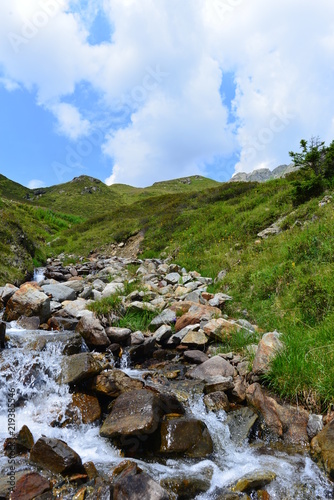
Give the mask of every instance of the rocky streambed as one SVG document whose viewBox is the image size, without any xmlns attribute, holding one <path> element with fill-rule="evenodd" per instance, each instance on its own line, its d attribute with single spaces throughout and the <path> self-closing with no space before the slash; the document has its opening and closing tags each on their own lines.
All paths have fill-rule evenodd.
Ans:
<svg viewBox="0 0 334 500">
<path fill-rule="evenodd" d="M 37 283 L 26 283 L 18 289 L 10 284 L 0 289 L 3 310 L 0 334 L 0 438 L 2 451 L 0 461 L 0 498 L 129 499 L 298 499 L 318 499 L 333 498 L 334 458 L 334 420 L 282 403 L 261 385 L 261 376 L 268 368 L 270 360 L 277 350 L 284 348 L 279 332 L 263 332 L 243 319 L 229 318 L 224 314 L 224 305 L 231 297 L 206 292 L 212 280 L 181 268 L 167 261 L 99 257 L 65 267 L 61 260 L 51 261 Z M 240 332 L 254 341 L 242 355 L 219 348 L 223 339 Z M 97 315 L 86 308 L 93 302 L 110 297 L 116 308 Z M 138 330 L 133 318 L 146 317 L 146 327 Z"/>
</svg>

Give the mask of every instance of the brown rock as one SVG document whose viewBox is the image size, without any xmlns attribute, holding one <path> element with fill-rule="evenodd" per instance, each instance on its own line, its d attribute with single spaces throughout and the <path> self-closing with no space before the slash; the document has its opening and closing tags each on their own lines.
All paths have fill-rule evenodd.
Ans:
<svg viewBox="0 0 334 500">
<path fill-rule="evenodd" d="M 40 325 L 40 321 L 39 317 L 35 316 L 30 317 L 22 316 L 18 319 L 18 321 L 17 322 L 19 326 L 27 330 L 36 330 L 38 329 Z"/>
<path fill-rule="evenodd" d="M 163 413 L 159 397 L 152 392 L 145 389 L 126 392 L 122 394 L 116 399 L 111 412 L 107 417 L 100 430 L 100 435 L 109 438 L 120 436 L 139 435 L 144 435 L 153 433 L 158 427 L 159 421 Z"/>
<path fill-rule="evenodd" d="M 87 423 L 92 423 L 100 419 L 101 415 L 101 410 L 100 405 L 98 400 L 95 396 L 82 393 L 74 393 L 72 396 L 72 403 L 69 410 L 74 416 L 74 421 L 78 420 L 78 423 L 89 424 Z M 76 412 L 78 409 L 81 419 L 75 418 Z"/>
<path fill-rule="evenodd" d="M 114 398 L 125 392 L 143 389 L 144 384 L 141 380 L 133 379 L 120 370 L 115 369 L 113 370 L 103 372 L 96 376 L 92 382 L 91 389 L 95 392 L 99 394 L 108 396 Z"/>
<path fill-rule="evenodd" d="M 238 376 L 234 378 L 234 385 L 233 389 L 229 392 L 229 395 L 231 402 L 238 403 L 238 404 L 243 403 L 246 399 L 246 392 L 248 385 L 245 378 L 246 377 Z"/>
<path fill-rule="evenodd" d="M 205 325 L 203 329 L 206 334 L 211 338 L 217 340 L 221 340 L 227 335 L 225 334 L 230 334 L 241 329 L 239 325 L 233 322 L 227 320 L 223 318 L 218 318 L 216 319 L 212 319 Z"/>
<path fill-rule="evenodd" d="M 208 430 L 205 424 L 199 420 L 182 417 L 180 418 L 163 421 L 161 425 L 161 443 L 160 452 L 166 454 L 182 453 L 190 457 L 204 457 L 212 453 L 213 449 L 213 444 Z"/>
<path fill-rule="evenodd" d="M 4 320 L 9 322 L 18 319 L 22 316 L 30 317 L 33 316 L 38 316 L 41 322 L 46 322 L 50 316 L 50 299 L 41 289 L 36 283 L 30 282 L 22 285 L 12 296 L 7 303 L 4 315 Z"/>
<path fill-rule="evenodd" d="M 53 439 L 45 437 L 41 437 L 35 444 L 30 453 L 30 461 L 44 468 L 46 468 L 56 473 L 67 474 L 73 472 L 82 470 L 82 464 L 79 455 L 63 441 L 58 439 Z"/>
<path fill-rule="evenodd" d="M 190 302 L 191 306 L 189 308 L 187 312 L 177 319 L 175 326 L 176 333 L 181 330 L 187 326 L 199 323 L 203 320 L 211 320 L 215 316 L 220 317 L 221 313 L 220 309 L 213 307 L 205 305 L 197 304 Z"/>
<path fill-rule="evenodd" d="M 284 441 L 290 444 L 298 444 L 304 446 L 308 446 L 309 442 L 307 432 L 308 416 L 308 412 L 301 408 L 297 409 L 291 406 L 278 404 L 274 399 L 266 394 L 257 382 L 248 387 L 246 394 L 247 402 L 260 411 L 270 431 L 275 435 L 279 437 L 284 437 Z"/>
<path fill-rule="evenodd" d="M 188 350 L 183 353 L 183 355 L 185 360 L 191 363 L 198 364 L 199 364 L 203 363 L 209 359 L 209 357 L 203 352 L 199 350 Z"/>
<path fill-rule="evenodd" d="M 311 444 L 311 448 L 313 453 L 319 456 L 330 478 L 334 481 L 334 419 L 328 424 L 327 424 L 321 432 L 317 436 L 312 439 Z"/>
<path fill-rule="evenodd" d="M 204 398 L 204 403 L 208 410 L 213 411 L 218 411 L 223 410 L 227 412 L 229 411 L 230 407 L 227 395 L 222 391 L 217 391 L 206 395 Z"/>
<path fill-rule="evenodd" d="M 41 495 L 47 491 L 51 490 L 51 485 L 50 481 L 39 474 L 34 472 L 27 473 L 17 481 L 14 489 L 10 496 L 10 500 L 31 500 L 39 495 Z"/>
</svg>

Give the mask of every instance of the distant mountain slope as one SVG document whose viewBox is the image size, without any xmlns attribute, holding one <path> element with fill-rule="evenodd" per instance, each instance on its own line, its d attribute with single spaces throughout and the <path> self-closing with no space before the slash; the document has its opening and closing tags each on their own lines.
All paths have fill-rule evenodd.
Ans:
<svg viewBox="0 0 334 500">
<path fill-rule="evenodd" d="M 31 194 L 31 190 L 15 182 L 0 174 L 0 197 L 5 197 L 11 199 L 22 200 Z"/>
<path fill-rule="evenodd" d="M 277 167 L 272 171 L 265 168 L 261 169 L 257 169 L 249 173 L 241 172 L 236 174 L 231 178 L 229 182 L 265 182 L 274 179 L 283 177 L 289 173 L 290 173 L 299 169 L 292 163 L 288 165 L 284 164 Z"/>
</svg>

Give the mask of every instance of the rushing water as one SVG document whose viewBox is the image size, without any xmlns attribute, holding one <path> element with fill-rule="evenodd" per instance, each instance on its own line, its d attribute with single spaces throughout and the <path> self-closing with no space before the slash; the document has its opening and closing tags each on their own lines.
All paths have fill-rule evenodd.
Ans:
<svg viewBox="0 0 334 500">
<path fill-rule="evenodd" d="M 19 430 L 25 423 L 30 429 L 36 441 L 42 435 L 62 439 L 80 455 L 83 461 L 93 461 L 98 468 L 107 472 L 124 458 L 116 448 L 107 440 L 99 436 L 99 427 L 95 425 L 85 425 L 61 427 L 50 425 L 63 414 L 71 398 L 68 387 L 57 383 L 60 367 L 62 344 L 56 340 L 56 335 L 43 332 L 28 332 L 18 328 L 13 324 L 14 328 L 8 330 L 9 344 L 0 354 L 0 447 L 8 436 L 7 429 L 7 396 L 9 390 L 14 389 L 16 401 L 16 429 Z M 188 414 L 205 422 L 214 442 L 214 455 L 208 459 L 199 460 L 189 459 L 169 459 L 161 463 L 138 461 L 141 465 L 153 478 L 160 480 L 177 477 L 211 480 L 211 487 L 206 493 L 196 496 L 198 500 L 214 500 L 217 489 L 228 487 L 244 475 L 258 471 L 271 471 L 277 473 L 277 478 L 265 489 L 269 492 L 271 499 L 292 499 L 296 500 L 332 498 L 333 487 L 320 470 L 307 455 L 291 455 L 271 450 L 269 446 L 259 443 L 255 446 L 245 444 L 238 447 L 231 441 L 227 424 L 225 423 L 226 415 L 223 411 L 219 413 L 207 412 L 201 397 L 194 397 L 188 409 Z M 129 368 L 128 356 L 124 355 L 121 367 L 129 376 L 140 378 L 142 372 Z M 41 350 L 38 338 L 41 334 L 50 338 Z M 0 460 L 1 469 L 6 466 L 7 458 L 3 456 Z"/>
<path fill-rule="evenodd" d="M 45 278 L 44 274 L 45 272 L 45 268 L 41 267 L 42 268 L 35 268 L 34 271 L 33 277 L 32 281 L 38 282 L 38 283 L 44 280 Z"/>
</svg>

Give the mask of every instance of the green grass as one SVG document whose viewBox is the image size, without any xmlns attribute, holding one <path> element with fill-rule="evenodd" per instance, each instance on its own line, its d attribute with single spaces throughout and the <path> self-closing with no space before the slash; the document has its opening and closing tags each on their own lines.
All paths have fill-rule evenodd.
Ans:
<svg viewBox="0 0 334 500">
<path fill-rule="evenodd" d="M 148 330 L 148 326 L 156 315 L 157 314 L 149 311 L 127 311 L 125 315 L 121 317 L 115 326 L 123 328 L 128 328 L 133 331 L 140 331 L 144 332 Z"/>
</svg>

